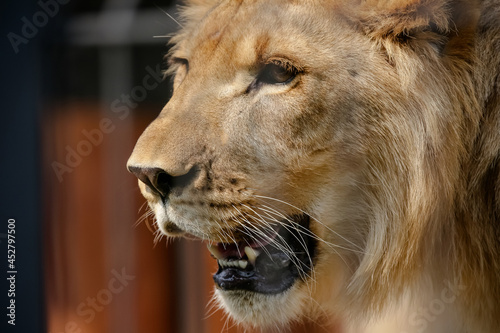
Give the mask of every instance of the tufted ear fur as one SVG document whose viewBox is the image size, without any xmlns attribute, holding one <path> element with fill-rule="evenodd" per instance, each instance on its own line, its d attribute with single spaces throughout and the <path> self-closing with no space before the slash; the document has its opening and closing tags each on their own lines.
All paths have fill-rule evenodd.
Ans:
<svg viewBox="0 0 500 333">
<path fill-rule="evenodd" d="M 476 27 L 479 16 L 479 0 L 361 0 L 354 10 L 357 22 L 363 31 L 372 38 L 378 40 L 417 47 L 424 42 L 431 43 L 434 48 L 443 51 L 450 51 L 454 48 L 461 48 L 470 46 Z"/>
<path fill-rule="evenodd" d="M 358 12 L 364 31 L 375 38 L 396 37 L 400 35 L 407 35 L 413 31 L 425 29 L 431 26 L 438 31 L 447 31 L 449 27 L 449 9 L 445 0 L 384 0 L 380 1 L 374 0 L 364 0 L 361 4 Z"/>
</svg>

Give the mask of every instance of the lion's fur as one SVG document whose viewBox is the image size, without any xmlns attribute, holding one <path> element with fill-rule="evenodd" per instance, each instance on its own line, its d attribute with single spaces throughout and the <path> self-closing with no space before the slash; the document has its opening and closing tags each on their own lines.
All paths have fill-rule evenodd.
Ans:
<svg viewBox="0 0 500 333">
<path fill-rule="evenodd" d="M 283 324 L 301 312 L 310 317 L 319 312 L 341 322 L 346 330 L 373 332 L 378 327 L 410 332 L 499 332 L 500 317 L 500 1 L 496 0 L 308 0 L 238 0 L 190 0 L 182 11 L 182 29 L 173 40 L 172 56 L 190 59 L 189 72 L 162 113 L 140 139 L 128 164 L 161 167 L 173 175 L 184 173 L 195 164 L 204 165 L 205 176 L 198 178 L 193 186 L 204 194 L 192 194 L 193 198 L 224 203 L 241 200 L 241 193 L 262 194 L 285 201 L 308 211 L 324 224 L 313 224 L 310 229 L 330 246 L 320 243 L 312 280 L 296 290 L 298 301 L 288 313 L 268 313 L 274 304 L 265 302 L 267 318 L 260 316 L 259 305 L 245 303 L 245 297 L 228 299 L 241 305 L 228 308 L 241 320 L 246 310 L 249 320 L 265 325 Z M 306 73 L 295 88 L 281 91 L 265 90 L 267 95 L 246 100 L 240 95 L 250 80 L 247 73 L 261 57 L 276 53 L 290 58 Z M 145 193 L 161 224 L 167 220 L 188 231 L 215 240 L 220 226 L 207 208 L 192 211 L 184 207 L 177 212 L 160 207 L 157 199 Z M 424 322 L 414 320 L 424 308 L 453 288 L 460 291 L 441 314 Z M 215 186 L 232 191 L 215 193 Z M 286 214 L 291 208 L 277 204 Z"/>
</svg>

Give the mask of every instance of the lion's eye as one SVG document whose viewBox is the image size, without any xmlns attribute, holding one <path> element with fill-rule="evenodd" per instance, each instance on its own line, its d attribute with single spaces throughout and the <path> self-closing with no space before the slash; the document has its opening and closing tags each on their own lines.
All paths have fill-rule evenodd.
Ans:
<svg viewBox="0 0 500 333">
<path fill-rule="evenodd" d="M 285 85 L 293 81 L 293 80 L 301 71 L 294 66 L 289 62 L 285 60 L 277 59 L 279 60 L 273 60 L 264 65 L 255 79 L 250 85 L 247 89 L 247 93 L 258 89 L 264 85 Z"/>
<path fill-rule="evenodd" d="M 297 74 L 298 71 L 294 68 L 290 66 L 286 66 L 282 64 L 273 62 L 265 65 L 259 74 L 257 79 L 260 83 L 269 84 L 280 84 L 287 83 L 293 79 Z"/>
</svg>

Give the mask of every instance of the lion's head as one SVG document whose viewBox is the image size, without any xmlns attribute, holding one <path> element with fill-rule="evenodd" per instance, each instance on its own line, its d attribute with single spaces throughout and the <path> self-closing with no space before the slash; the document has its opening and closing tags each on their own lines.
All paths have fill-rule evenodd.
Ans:
<svg viewBox="0 0 500 333">
<path fill-rule="evenodd" d="M 465 187 L 463 171 L 481 119 L 471 71 L 475 29 L 479 15 L 474 1 L 325 1 L 261 0 L 219 1 L 191 1 L 183 11 L 183 28 L 175 38 L 168 58 L 171 73 L 175 73 L 173 96 L 156 120 L 141 135 L 127 166 L 139 179 L 139 186 L 155 215 L 158 226 L 166 236 L 195 236 L 206 241 L 220 268 L 214 276 L 218 297 L 237 321 L 263 326 L 284 324 L 295 318 L 329 312 L 345 317 L 385 309 L 385 304 L 406 292 L 429 276 L 453 270 L 455 262 L 443 259 L 454 247 L 453 224 L 457 203 Z"/>
</svg>

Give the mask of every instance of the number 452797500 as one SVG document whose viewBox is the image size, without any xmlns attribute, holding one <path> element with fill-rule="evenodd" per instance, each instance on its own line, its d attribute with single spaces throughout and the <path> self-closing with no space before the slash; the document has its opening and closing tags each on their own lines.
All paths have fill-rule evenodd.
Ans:
<svg viewBox="0 0 500 333">
<path fill-rule="evenodd" d="M 7 238 L 8 246 L 8 252 L 7 254 L 9 266 L 10 271 L 15 269 L 15 220 L 13 219 L 9 219 L 8 222 L 8 231 L 7 229 L 8 235 L 8 240 Z"/>
</svg>

